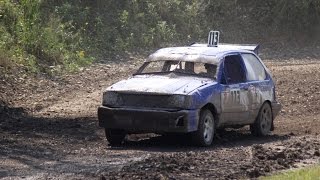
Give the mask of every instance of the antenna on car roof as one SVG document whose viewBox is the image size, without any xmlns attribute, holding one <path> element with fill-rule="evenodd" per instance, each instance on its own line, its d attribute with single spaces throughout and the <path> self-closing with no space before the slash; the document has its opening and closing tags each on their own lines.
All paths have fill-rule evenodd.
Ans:
<svg viewBox="0 0 320 180">
<path fill-rule="evenodd" d="M 220 32 L 218 31 L 210 31 L 208 37 L 208 47 L 217 47 L 219 43 L 219 38 Z"/>
</svg>

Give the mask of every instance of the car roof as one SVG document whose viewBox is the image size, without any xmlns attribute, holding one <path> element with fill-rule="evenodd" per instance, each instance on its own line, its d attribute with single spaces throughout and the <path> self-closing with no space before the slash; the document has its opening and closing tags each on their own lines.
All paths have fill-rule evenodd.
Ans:
<svg viewBox="0 0 320 180">
<path fill-rule="evenodd" d="M 253 53 L 258 47 L 258 45 L 246 45 L 224 44 L 220 44 L 216 47 L 209 47 L 205 44 L 193 44 L 192 46 L 180 47 L 171 47 L 159 49 L 148 57 L 147 62 L 165 60 L 178 61 L 197 62 L 213 64 L 218 64 L 223 57 L 228 54 L 237 53 Z"/>
</svg>

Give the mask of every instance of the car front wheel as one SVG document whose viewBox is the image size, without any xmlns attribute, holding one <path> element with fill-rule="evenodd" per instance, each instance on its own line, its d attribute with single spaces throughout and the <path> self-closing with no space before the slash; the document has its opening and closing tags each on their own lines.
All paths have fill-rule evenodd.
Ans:
<svg viewBox="0 0 320 180">
<path fill-rule="evenodd" d="M 253 135 L 258 136 L 264 136 L 269 135 L 272 127 L 272 110 L 269 104 L 268 103 L 264 103 L 260 110 L 255 122 L 253 123 L 255 124 L 250 125 L 250 130 Z"/>
<path fill-rule="evenodd" d="M 105 131 L 105 134 L 107 139 L 109 143 L 109 145 L 113 146 L 116 145 L 121 145 L 126 135 L 125 131 L 121 130 L 108 129 L 106 127 Z"/>
<path fill-rule="evenodd" d="M 192 137 L 194 142 L 196 145 L 205 146 L 210 146 L 212 143 L 214 137 L 215 131 L 215 122 L 214 117 L 210 111 L 206 109 L 201 111 L 199 121 L 199 126 L 198 131 L 194 132 L 193 137 Z"/>
</svg>

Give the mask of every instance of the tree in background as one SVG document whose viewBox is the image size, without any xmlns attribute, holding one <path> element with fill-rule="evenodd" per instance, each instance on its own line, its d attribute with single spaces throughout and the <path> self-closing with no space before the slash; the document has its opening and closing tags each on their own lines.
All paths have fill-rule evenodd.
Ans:
<svg viewBox="0 0 320 180">
<path fill-rule="evenodd" d="M 169 0 L 165 1 L 149 0 L 80 0 L 76 1 L 54 0 L 0 0 L 0 66 L 10 66 L 7 64 L 19 64 L 34 72 L 47 72 L 63 70 L 75 70 L 81 66 L 91 63 L 94 57 L 98 59 L 111 59 L 117 54 L 123 54 L 127 52 L 138 51 L 169 45 L 185 45 L 192 42 L 206 39 L 207 32 L 212 29 L 221 31 L 223 41 L 240 43 L 255 42 L 300 41 L 304 40 L 316 42 L 320 37 L 320 0 L 234 0 L 230 1 L 220 0 L 199 1 L 193 0 Z"/>
</svg>

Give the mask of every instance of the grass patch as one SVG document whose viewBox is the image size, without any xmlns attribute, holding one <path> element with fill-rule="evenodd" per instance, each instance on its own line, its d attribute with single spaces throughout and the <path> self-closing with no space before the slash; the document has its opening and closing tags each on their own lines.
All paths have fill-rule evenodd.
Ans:
<svg viewBox="0 0 320 180">
<path fill-rule="evenodd" d="M 262 180 L 320 180 L 320 165 L 312 167 L 302 169 L 289 171 L 284 173 L 282 173 L 275 175 L 259 178 Z"/>
</svg>

